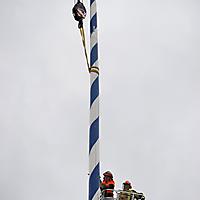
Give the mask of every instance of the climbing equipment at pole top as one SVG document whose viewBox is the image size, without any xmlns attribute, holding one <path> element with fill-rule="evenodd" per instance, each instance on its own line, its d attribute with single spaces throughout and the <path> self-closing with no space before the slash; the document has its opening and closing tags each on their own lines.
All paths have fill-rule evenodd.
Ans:
<svg viewBox="0 0 200 200">
<path fill-rule="evenodd" d="M 79 0 L 78 0 L 76 4 L 74 6 L 72 10 L 73 15 L 75 19 L 75 20 L 79 22 L 79 26 L 82 26 L 82 20 L 85 19 L 86 15 L 87 14 L 86 9 L 83 3 Z"/>
<path fill-rule="evenodd" d="M 78 0 L 76 4 L 74 6 L 72 10 L 73 15 L 75 20 L 78 21 L 78 28 L 79 28 L 82 40 L 82 42 L 84 49 L 85 56 L 87 64 L 88 70 L 90 73 L 90 67 L 88 57 L 86 45 L 86 40 L 85 33 L 83 25 L 83 20 L 85 19 L 86 15 L 87 14 L 86 9 L 83 3 L 79 0 Z"/>
</svg>

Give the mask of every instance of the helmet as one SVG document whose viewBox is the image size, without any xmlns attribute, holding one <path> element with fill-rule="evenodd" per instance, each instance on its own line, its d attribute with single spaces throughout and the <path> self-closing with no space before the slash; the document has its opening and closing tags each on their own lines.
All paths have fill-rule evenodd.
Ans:
<svg viewBox="0 0 200 200">
<path fill-rule="evenodd" d="M 110 171 L 106 171 L 103 175 L 108 177 L 113 178 L 113 176 L 111 172 Z"/>
<path fill-rule="evenodd" d="M 130 188 L 132 188 L 131 183 L 128 181 L 126 181 L 122 184 L 125 185 L 129 185 Z"/>
</svg>

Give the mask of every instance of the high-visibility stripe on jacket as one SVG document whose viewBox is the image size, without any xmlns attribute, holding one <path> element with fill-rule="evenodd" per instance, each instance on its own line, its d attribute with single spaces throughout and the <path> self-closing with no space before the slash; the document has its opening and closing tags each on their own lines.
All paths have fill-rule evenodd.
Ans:
<svg viewBox="0 0 200 200">
<path fill-rule="evenodd" d="M 101 184 L 101 190 L 105 190 L 104 193 L 104 197 L 113 197 L 113 191 L 111 190 L 106 190 L 109 189 L 114 189 L 115 185 L 115 182 L 112 180 L 111 180 L 107 182 L 105 181 L 104 180 Z"/>
<path fill-rule="evenodd" d="M 119 197 L 120 200 L 132 200 L 133 196 L 133 194 L 131 190 L 126 190 L 128 191 L 124 191 L 120 192 Z"/>
</svg>

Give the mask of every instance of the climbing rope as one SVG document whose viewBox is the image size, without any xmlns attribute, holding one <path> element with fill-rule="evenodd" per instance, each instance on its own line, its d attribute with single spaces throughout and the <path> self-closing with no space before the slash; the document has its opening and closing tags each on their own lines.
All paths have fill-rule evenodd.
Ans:
<svg viewBox="0 0 200 200">
<path fill-rule="evenodd" d="M 94 66 L 92 66 L 90 67 L 88 56 L 86 45 L 86 40 L 85 33 L 82 21 L 81 24 L 79 21 L 79 27 L 82 40 L 82 44 L 83 44 L 85 56 L 88 70 L 89 73 L 94 72 L 98 74 L 99 74 L 99 68 Z"/>
<path fill-rule="evenodd" d="M 75 20 L 78 21 L 78 27 L 80 31 L 82 41 L 85 55 L 88 71 L 90 72 L 90 66 L 88 58 L 86 43 L 85 33 L 83 25 L 83 19 L 85 19 L 87 11 L 86 10 L 85 6 L 83 4 L 83 0 L 81 1 L 82 0 L 77 0 L 77 1 L 72 10 L 73 15 Z"/>
<path fill-rule="evenodd" d="M 81 39 L 82 37 L 82 42 L 84 49 L 85 56 L 88 70 L 89 73 L 90 71 L 90 66 L 88 57 L 86 45 L 86 41 L 84 27 L 82 26 L 78 29 L 80 29 Z"/>
<path fill-rule="evenodd" d="M 88 70 L 89 73 L 94 72 L 98 74 L 99 74 L 99 68 L 94 66 L 92 66 L 90 67 L 88 56 L 86 45 L 86 41 L 84 28 L 83 25 L 79 27 L 81 36 L 84 49 L 85 56 Z"/>
<path fill-rule="evenodd" d="M 84 5 L 83 4 L 83 0 L 81 1 L 82 0 L 77 0 L 77 1 L 72 10 L 73 15 L 76 21 L 78 21 L 78 27 L 80 31 L 83 47 L 84 48 L 84 52 L 86 60 L 88 70 L 89 74 L 90 72 L 94 72 L 98 73 L 98 67 L 96 70 L 96 67 L 90 67 L 88 56 L 86 45 L 86 40 L 85 33 L 83 25 L 83 19 L 85 19 L 86 15 L 86 10 Z"/>
</svg>

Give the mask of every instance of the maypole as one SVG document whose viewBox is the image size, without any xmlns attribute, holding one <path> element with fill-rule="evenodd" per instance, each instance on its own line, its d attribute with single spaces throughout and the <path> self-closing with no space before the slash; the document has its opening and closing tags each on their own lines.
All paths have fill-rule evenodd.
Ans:
<svg viewBox="0 0 200 200">
<path fill-rule="evenodd" d="M 99 77 L 98 56 L 98 42 L 97 23 L 97 19 L 96 0 L 90 0 L 90 63 L 89 63 L 86 46 L 86 41 L 84 29 L 83 24 L 83 20 L 86 16 L 86 10 L 83 4 L 83 0 L 77 0 L 77 2 L 74 6 L 72 10 L 75 20 L 79 22 L 78 25 L 80 32 L 84 49 L 87 65 L 90 76 L 90 117 L 89 140 L 89 196 L 88 200 L 100 200 L 100 169 L 99 146 Z M 103 174 L 104 176 L 103 182 L 101 182 L 101 189 L 103 189 L 102 193 L 102 197 L 114 199 L 113 196 L 114 191 L 119 197 L 124 195 L 128 197 L 127 194 L 128 193 L 130 198 L 134 197 L 139 200 L 145 200 L 143 193 L 139 193 L 134 190 L 130 190 L 131 188 L 131 184 L 128 180 L 123 183 L 124 187 L 123 190 L 114 190 L 114 182 L 112 179 L 112 174 L 108 171 Z"/>
<path fill-rule="evenodd" d="M 98 57 L 98 44 L 97 23 L 97 19 L 96 0 L 90 0 L 90 71 L 90 119 L 89 140 L 89 200 L 99 200 L 100 196 L 100 169 L 99 148 L 99 78 Z"/>
<path fill-rule="evenodd" d="M 97 24 L 97 17 L 96 4 L 96 0 L 90 0 L 90 65 L 89 63 L 87 54 L 85 36 L 83 24 L 83 20 L 86 16 L 86 10 L 81 0 L 77 0 L 77 2 L 74 6 L 72 10 L 75 20 L 79 22 L 78 27 L 80 30 L 86 59 L 89 73 L 90 73 L 90 117 L 89 140 L 89 200 L 100 200 L 100 172 L 99 151 L 99 79 L 98 56 L 98 47 Z"/>
</svg>

